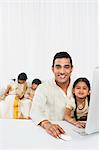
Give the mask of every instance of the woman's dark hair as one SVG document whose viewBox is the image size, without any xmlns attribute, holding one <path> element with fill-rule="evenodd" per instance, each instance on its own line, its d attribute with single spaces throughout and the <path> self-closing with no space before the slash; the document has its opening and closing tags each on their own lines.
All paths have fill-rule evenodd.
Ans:
<svg viewBox="0 0 99 150">
<path fill-rule="evenodd" d="M 16 81 L 15 77 L 14 79 L 10 79 L 15 82 Z"/>
<path fill-rule="evenodd" d="M 70 60 L 71 67 L 73 67 L 72 60 L 71 56 L 66 52 L 59 52 L 57 53 L 56 53 L 53 59 L 53 62 L 52 67 L 54 67 L 55 60 L 58 58 L 67 58 L 65 59 L 69 58 Z"/>
<path fill-rule="evenodd" d="M 73 85 L 73 89 L 74 89 L 76 85 L 80 82 L 84 82 L 88 87 L 89 91 L 91 90 L 90 83 L 88 79 L 84 77 L 79 77 L 81 78 L 76 79 Z M 77 115 L 77 103 L 75 94 L 73 92 L 73 96 L 75 100 L 76 108 L 74 112 L 75 119 L 78 120 Z M 89 106 L 90 98 L 90 94 L 87 96 L 88 100 L 88 104 Z"/>
<path fill-rule="evenodd" d="M 26 73 L 22 72 L 24 73 L 20 73 L 18 76 L 18 80 L 27 80 L 27 76 Z"/>
</svg>

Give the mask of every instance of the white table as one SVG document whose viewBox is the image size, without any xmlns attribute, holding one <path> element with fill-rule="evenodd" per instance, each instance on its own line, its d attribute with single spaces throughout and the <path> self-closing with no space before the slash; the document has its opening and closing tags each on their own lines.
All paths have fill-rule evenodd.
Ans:
<svg viewBox="0 0 99 150">
<path fill-rule="evenodd" d="M 65 131 L 68 131 L 72 138 L 72 140 L 68 141 L 64 141 L 60 139 L 56 139 L 48 134 L 47 134 L 45 130 L 39 126 L 36 126 L 33 122 L 32 120 L 23 120 L 5 119 L 0 119 L 0 150 L 10 150 L 8 149 L 15 150 L 13 149 L 27 150 L 31 149 L 36 150 L 40 149 L 41 150 L 79 150 L 99 150 L 99 143 L 98 145 L 99 137 L 99 133 L 97 133 L 85 136 L 82 136 L 77 133 L 76 134 L 73 130 L 73 126 L 70 124 L 64 121 L 58 122 L 59 125 L 64 128 Z"/>
</svg>

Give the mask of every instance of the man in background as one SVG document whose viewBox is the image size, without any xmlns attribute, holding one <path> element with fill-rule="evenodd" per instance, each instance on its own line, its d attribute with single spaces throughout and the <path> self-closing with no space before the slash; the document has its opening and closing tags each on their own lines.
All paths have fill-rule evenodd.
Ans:
<svg viewBox="0 0 99 150">
<path fill-rule="evenodd" d="M 39 84 L 41 84 L 41 80 L 37 78 L 36 78 L 34 79 L 33 79 L 31 87 L 28 87 L 25 93 L 24 97 L 20 102 L 20 110 L 21 114 L 20 119 L 30 119 L 30 112 L 32 101 L 33 98 L 36 90 Z"/>
</svg>

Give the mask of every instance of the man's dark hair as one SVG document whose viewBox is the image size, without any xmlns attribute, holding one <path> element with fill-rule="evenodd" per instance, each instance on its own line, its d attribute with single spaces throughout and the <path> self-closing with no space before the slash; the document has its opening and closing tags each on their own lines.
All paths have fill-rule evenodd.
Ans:
<svg viewBox="0 0 99 150">
<path fill-rule="evenodd" d="M 32 85 L 34 83 L 38 85 L 41 84 L 41 80 L 36 78 L 36 80 L 35 78 L 32 82 Z"/>
<path fill-rule="evenodd" d="M 27 80 L 27 76 L 26 73 L 22 72 L 24 73 L 20 73 L 18 76 L 18 80 Z"/>
<path fill-rule="evenodd" d="M 73 67 L 72 60 L 71 56 L 66 52 L 59 52 L 55 54 L 53 61 L 52 67 L 54 67 L 55 60 L 58 58 L 67 58 L 65 59 L 69 58 L 70 59 L 71 67 Z"/>
</svg>

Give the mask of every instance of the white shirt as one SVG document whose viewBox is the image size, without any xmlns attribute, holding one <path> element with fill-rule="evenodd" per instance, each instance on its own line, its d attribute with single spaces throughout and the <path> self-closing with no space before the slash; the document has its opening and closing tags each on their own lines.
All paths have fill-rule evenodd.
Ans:
<svg viewBox="0 0 99 150">
<path fill-rule="evenodd" d="M 77 106 L 77 117 L 79 120 L 80 117 L 87 116 L 88 112 L 88 101 L 86 97 L 85 102 L 85 106 L 80 110 Z M 76 108 L 75 100 L 72 96 L 71 99 L 69 99 L 67 103 L 66 108 L 70 108 L 68 109 L 72 110 L 71 116 L 74 117 L 74 112 Z"/>
<path fill-rule="evenodd" d="M 48 119 L 49 121 L 54 120 L 54 121 L 57 120 L 63 120 L 64 112 L 65 106 L 66 108 L 67 101 L 69 98 L 71 94 L 72 96 L 71 89 L 71 85 L 68 87 L 67 96 L 64 92 L 55 82 L 53 79 L 52 81 L 46 82 L 43 83 L 39 85 L 35 92 L 35 94 L 33 100 L 31 109 L 30 116 L 35 123 L 38 124 L 42 121 Z"/>
</svg>

